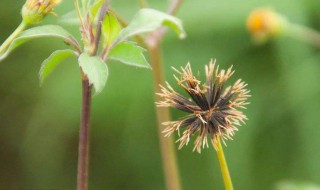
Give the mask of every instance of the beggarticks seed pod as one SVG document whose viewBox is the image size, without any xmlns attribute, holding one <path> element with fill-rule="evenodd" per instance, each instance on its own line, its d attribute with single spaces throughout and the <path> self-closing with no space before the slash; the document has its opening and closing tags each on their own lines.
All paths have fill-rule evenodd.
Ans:
<svg viewBox="0 0 320 190">
<path fill-rule="evenodd" d="M 33 24 L 31 25 L 37 24 L 44 19 L 44 17 L 48 14 L 52 13 L 53 9 L 62 1 L 60 0 L 27 0 L 22 9 L 22 13 L 23 21 L 28 24 Z"/>
<path fill-rule="evenodd" d="M 253 37 L 253 40 L 258 43 L 263 43 L 267 41 L 280 35 L 285 29 L 287 25 L 287 20 L 281 15 L 268 8 L 259 8 L 252 11 L 249 16 L 246 23 L 248 31 L 250 32 Z"/>
<path fill-rule="evenodd" d="M 179 86 L 181 87 L 189 94 L 190 98 L 186 98 L 177 92 L 167 82 L 166 87 L 161 86 L 161 93 L 157 93 L 165 100 L 156 103 L 160 107 L 172 107 L 188 113 L 186 117 L 180 120 L 167 122 L 163 124 L 169 126 L 162 132 L 167 136 L 171 136 L 176 130 L 180 137 L 180 130 L 183 130 L 183 134 L 176 142 L 180 142 L 179 149 L 188 144 L 192 135 L 196 135 L 197 137 L 194 144 L 194 150 L 196 150 L 200 153 L 202 148 L 208 147 L 208 139 L 209 137 L 216 150 L 218 150 L 218 142 L 220 138 L 223 142 L 227 139 L 231 139 L 237 130 L 236 126 L 240 126 L 247 118 L 243 112 L 238 109 L 243 108 L 248 104 L 247 98 L 250 97 L 249 92 L 246 88 L 247 84 L 240 79 L 237 80 L 233 85 L 226 87 L 226 81 L 232 76 L 234 72 L 231 67 L 225 71 L 215 67 L 215 64 L 212 60 L 209 65 L 205 66 L 206 82 L 202 83 L 193 73 L 189 63 L 185 68 L 181 68 L 181 71 L 174 69 L 181 77 L 174 76 Z"/>
</svg>

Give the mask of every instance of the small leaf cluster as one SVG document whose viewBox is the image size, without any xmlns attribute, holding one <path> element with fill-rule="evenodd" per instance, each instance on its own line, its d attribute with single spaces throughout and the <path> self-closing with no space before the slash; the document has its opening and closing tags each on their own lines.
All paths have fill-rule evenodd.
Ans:
<svg viewBox="0 0 320 190">
<path fill-rule="evenodd" d="M 116 17 L 112 12 L 108 11 L 108 1 L 102 0 L 82 0 L 81 5 L 76 4 L 77 18 L 72 20 L 79 20 L 80 25 L 81 41 L 77 40 L 73 35 L 60 25 L 46 25 L 33 27 L 22 32 L 18 37 L 14 39 L 6 50 L 2 54 L 0 51 L 0 61 L 6 58 L 11 52 L 24 43 L 32 39 L 47 37 L 55 37 L 63 40 L 70 48 L 55 51 L 46 59 L 42 62 L 39 75 L 41 85 L 45 80 L 59 64 L 69 57 L 76 56 L 84 78 L 88 79 L 90 84 L 94 87 L 96 94 L 100 92 L 104 89 L 109 73 L 107 64 L 108 60 L 114 60 L 132 66 L 144 68 L 151 68 L 143 53 L 145 49 L 139 46 L 133 41 L 128 40 L 133 36 L 154 31 L 162 26 L 167 26 L 174 30 L 182 39 L 186 35 L 182 25 L 181 20 L 177 18 L 153 9 L 140 9 L 126 27 L 122 28 Z M 66 18 L 64 15 L 62 18 Z"/>
</svg>

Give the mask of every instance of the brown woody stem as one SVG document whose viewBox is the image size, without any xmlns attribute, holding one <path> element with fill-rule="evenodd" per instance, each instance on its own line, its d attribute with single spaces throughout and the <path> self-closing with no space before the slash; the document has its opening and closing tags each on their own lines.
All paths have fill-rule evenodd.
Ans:
<svg viewBox="0 0 320 190">
<path fill-rule="evenodd" d="M 91 106 L 92 90 L 92 86 L 89 82 L 89 79 L 85 76 L 83 72 L 82 73 L 82 108 L 81 121 L 79 139 L 78 167 L 77 184 L 77 190 L 88 190 L 89 162 L 89 156 L 90 134 L 90 118 Z M 101 37 L 101 31 L 102 23 L 105 17 L 108 7 L 110 1 L 106 0 L 100 9 L 100 14 L 98 19 L 97 30 L 91 54 L 91 56 L 96 56 L 97 54 Z M 89 64 L 91 63 L 86 63 Z"/>
<path fill-rule="evenodd" d="M 81 121 L 79 137 L 79 144 L 78 167 L 77 186 L 77 190 L 87 190 L 88 188 L 89 163 L 89 159 L 90 129 L 90 123 L 91 101 L 91 95 L 92 87 L 89 83 L 88 79 L 84 78 L 82 81 L 82 108 Z"/>
</svg>

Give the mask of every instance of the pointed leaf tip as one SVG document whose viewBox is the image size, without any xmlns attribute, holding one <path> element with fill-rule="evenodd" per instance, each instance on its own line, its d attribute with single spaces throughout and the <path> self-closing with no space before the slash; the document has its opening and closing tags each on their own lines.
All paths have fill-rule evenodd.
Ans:
<svg viewBox="0 0 320 190">
<path fill-rule="evenodd" d="M 162 26 L 167 26 L 176 32 L 180 38 L 184 38 L 186 37 L 186 33 L 182 25 L 182 21 L 179 19 L 175 17 L 159 11 L 153 9 L 145 8 L 139 10 L 127 27 L 122 30 L 119 35 L 119 40 L 120 42 L 132 36 L 139 34 L 153 31 L 161 27 Z"/>
<path fill-rule="evenodd" d="M 114 47 L 110 52 L 108 56 L 108 59 L 112 60 L 116 60 L 128 65 L 138 67 L 151 69 L 151 67 L 150 65 L 146 59 L 143 53 L 145 50 L 145 49 L 137 45 L 133 42 L 131 42 L 125 41 L 127 42 L 123 42 Z"/>
<path fill-rule="evenodd" d="M 82 53 L 79 57 L 78 59 L 79 65 L 84 73 L 88 78 L 89 79 L 89 83 L 93 85 L 95 89 L 95 95 L 99 94 L 104 88 L 107 81 L 108 75 L 108 68 L 107 66 L 100 57 L 96 56 L 90 56 L 90 55 L 86 53 Z"/>
<path fill-rule="evenodd" d="M 77 55 L 76 54 L 73 50 L 67 49 L 65 50 L 58 50 L 52 53 L 47 59 L 42 62 L 41 67 L 39 72 L 40 86 L 44 83 L 45 80 L 60 63 L 64 60 L 73 55 Z"/>
</svg>

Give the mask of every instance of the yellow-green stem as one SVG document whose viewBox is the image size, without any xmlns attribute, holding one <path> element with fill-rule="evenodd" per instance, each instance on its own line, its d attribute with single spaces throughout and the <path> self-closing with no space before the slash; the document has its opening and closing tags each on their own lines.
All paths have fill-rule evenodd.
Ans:
<svg viewBox="0 0 320 190">
<path fill-rule="evenodd" d="M 304 26 L 290 23 L 288 26 L 286 34 L 291 37 L 302 41 L 310 44 L 318 48 L 320 48 L 320 33 L 317 31 L 311 28 Z"/>
<path fill-rule="evenodd" d="M 163 127 L 162 123 L 170 120 L 170 114 L 168 108 L 163 108 L 157 107 L 156 110 L 159 137 L 161 154 L 162 158 L 164 174 L 167 190 L 181 190 L 180 177 L 179 178 L 178 167 L 176 161 L 176 157 L 175 153 L 173 136 L 165 138 L 162 133 Z M 153 71 L 154 85 L 154 89 L 156 92 L 160 92 L 159 84 L 164 84 L 164 75 L 162 57 L 161 49 L 160 44 L 156 44 L 153 46 L 148 46 L 148 50 L 150 54 L 150 58 L 152 65 Z M 155 96 L 156 102 L 161 100 L 159 96 Z"/>
<path fill-rule="evenodd" d="M 222 147 L 220 138 L 217 138 L 217 145 L 216 143 L 217 149 L 217 154 L 223 179 L 224 181 L 225 189 L 228 190 L 233 190 L 232 180 L 231 179 L 227 164 L 224 154 L 223 149 Z"/>
<path fill-rule="evenodd" d="M 27 22 L 26 24 L 23 20 L 18 27 L 16 29 L 5 41 L 0 47 L 0 55 L 4 53 L 4 52 L 9 46 L 14 39 L 20 34 L 22 33 L 20 32 L 24 32 L 23 31 L 27 26 Z"/>
</svg>

